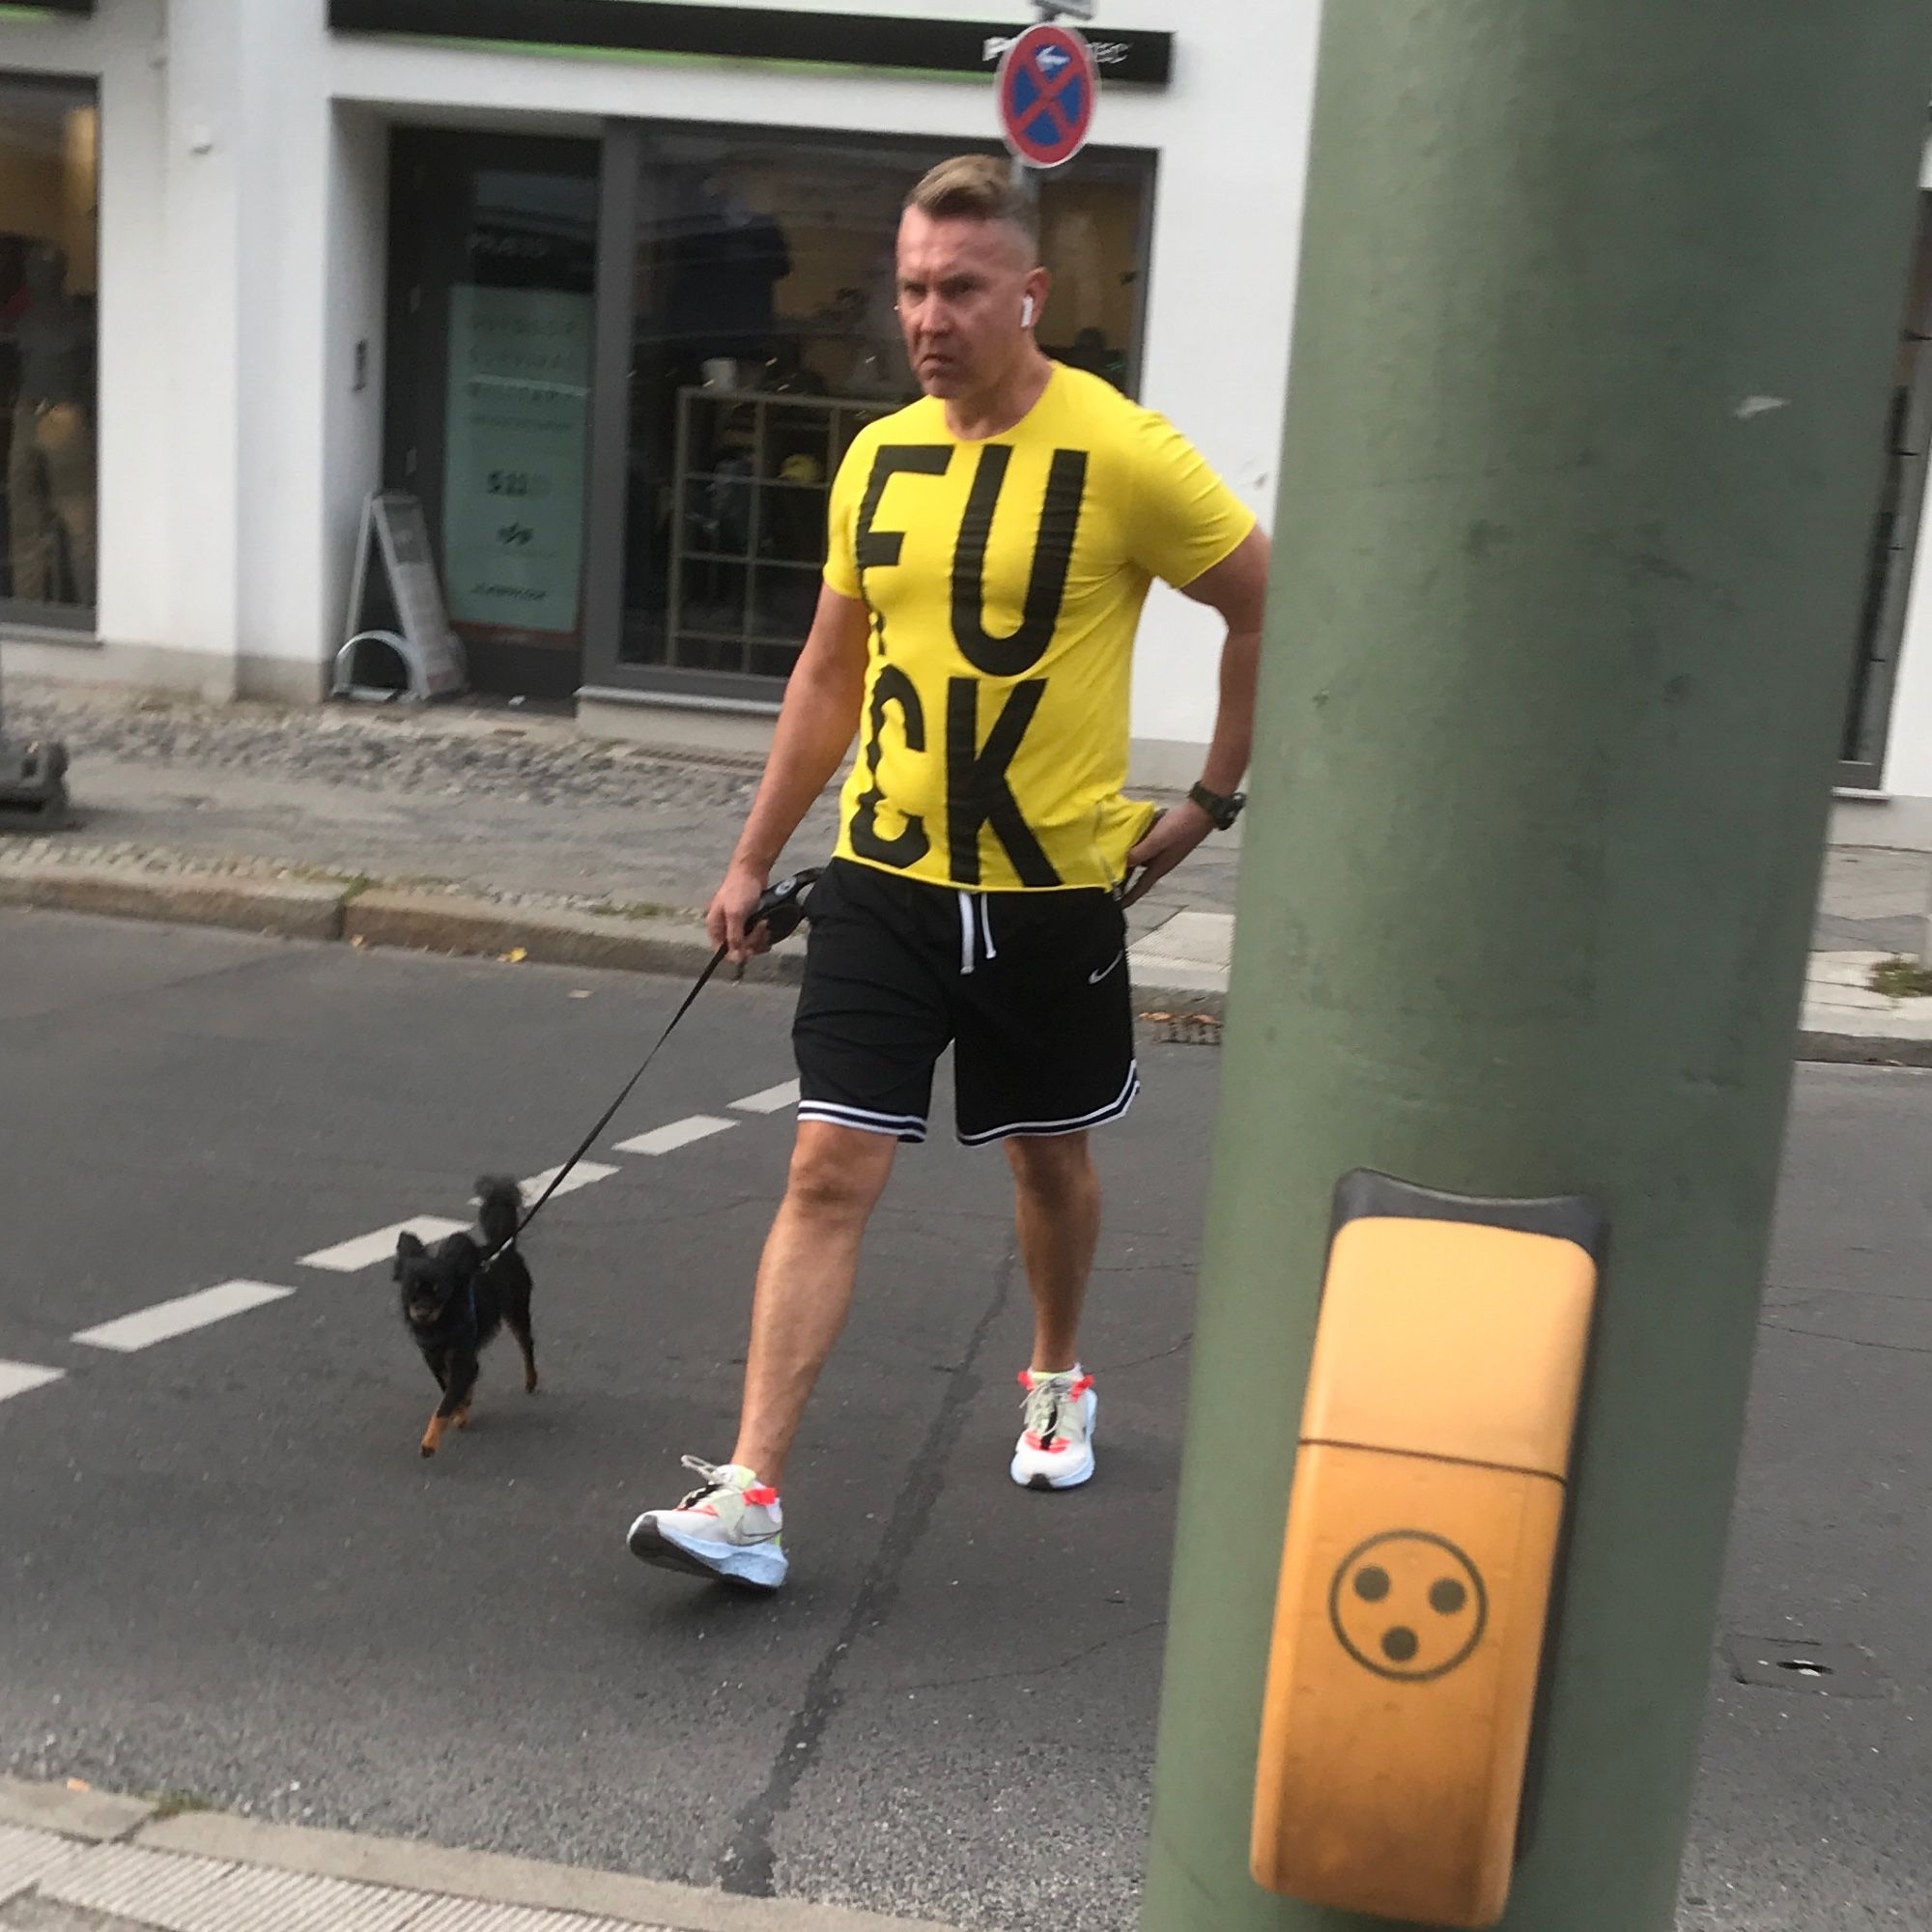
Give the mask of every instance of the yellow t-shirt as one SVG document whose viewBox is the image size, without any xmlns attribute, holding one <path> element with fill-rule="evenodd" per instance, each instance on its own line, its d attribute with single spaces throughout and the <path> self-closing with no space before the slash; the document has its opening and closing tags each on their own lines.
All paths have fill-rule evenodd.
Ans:
<svg viewBox="0 0 1932 1932">
<path fill-rule="evenodd" d="M 1058 366 L 1034 410 L 1007 434 L 966 443 L 948 431 L 942 401 L 927 398 L 860 432 L 831 491 L 827 583 L 869 607 L 871 634 L 859 758 L 842 795 L 838 856 L 938 885 L 980 890 L 1112 888 L 1152 817 L 1152 806 L 1126 799 L 1131 656 L 1140 614 L 1153 577 L 1182 587 L 1234 553 L 1257 520 L 1174 427 L 1089 373 Z"/>
</svg>

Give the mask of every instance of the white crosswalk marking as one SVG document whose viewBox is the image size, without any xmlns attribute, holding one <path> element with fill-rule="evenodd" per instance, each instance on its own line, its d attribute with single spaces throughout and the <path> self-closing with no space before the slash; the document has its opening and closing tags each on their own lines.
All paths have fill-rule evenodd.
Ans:
<svg viewBox="0 0 1932 1932">
<path fill-rule="evenodd" d="M 571 1193 L 620 1172 L 619 1168 L 613 1165 L 585 1160 L 580 1163 L 556 1189 L 553 1199 Z M 524 1180 L 521 1184 L 526 1204 L 533 1204 L 560 1172 L 560 1167 L 553 1167 Z"/>
<path fill-rule="evenodd" d="M 700 1140 L 731 1129 L 736 1125 L 735 1122 L 712 1116 L 695 1115 L 616 1144 L 617 1151 L 647 1155 L 662 1155 Z"/>
<path fill-rule="evenodd" d="M 0 1402 L 23 1394 L 62 1378 L 65 1371 L 7 1360 L 0 1360 Z"/>
<path fill-rule="evenodd" d="M 399 1236 L 408 1231 L 428 1244 L 464 1230 L 466 1223 L 434 1216 L 418 1216 L 301 1257 L 300 1265 L 346 1273 L 357 1271 L 393 1257 Z"/>
<path fill-rule="evenodd" d="M 119 1352 L 133 1352 L 294 1294 L 294 1290 L 242 1279 L 176 1298 L 72 1335 L 73 1343 Z"/>
<path fill-rule="evenodd" d="M 757 1114 L 775 1114 L 797 1104 L 801 1096 L 800 1081 L 794 1079 L 728 1103 L 734 1111 Z"/>
</svg>

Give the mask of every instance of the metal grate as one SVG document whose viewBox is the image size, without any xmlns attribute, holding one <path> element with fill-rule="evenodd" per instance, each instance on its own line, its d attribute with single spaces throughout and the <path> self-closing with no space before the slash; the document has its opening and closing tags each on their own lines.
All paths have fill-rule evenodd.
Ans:
<svg viewBox="0 0 1932 1932">
<path fill-rule="evenodd" d="M 1724 1649 L 1732 1676 L 1739 1684 L 1848 1697 L 1880 1697 L 1886 1693 L 1872 1658 L 1857 1645 L 1825 1643 L 1814 1640 L 1732 1634 L 1725 1639 Z"/>
<path fill-rule="evenodd" d="M 1142 1025 L 1151 1030 L 1158 1043 L 1179 1045 L 1219 1047 L 1222 1043 L 1223 1022 L 1219 1016 L 1207 1012 L 1179 1013 L 1161 1010 L 1143 1012 L 1138 1016 Z"/>
</svg>

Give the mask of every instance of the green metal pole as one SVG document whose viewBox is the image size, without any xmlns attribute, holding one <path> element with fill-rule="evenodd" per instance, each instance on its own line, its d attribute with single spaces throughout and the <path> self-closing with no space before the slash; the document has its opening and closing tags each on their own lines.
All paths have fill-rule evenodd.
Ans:
<svg viewBox="0 0 1932 1932">
<path fill-rule="evenodd" d="M 1535 1833 L 1504 1923 L 1518 1932 L 1668 1932 L 1690 1788 L 1834 749 L 1880 469 L 1932 62 L 1932 11 L 1901 0 L 1329 0 L 1323 28 L 1262 706 L 1181 1500 L 1143 1932 L 1384 1932 L 1387 1923 L 1275 1898 L 1249 1879 L 1247 1850 L 1269 1621 L 1334 1180 L 1357 1164 L 1482 1194 L 1586 1192 L 1605 1203 L 1612 1231 Z"/>
</svg>

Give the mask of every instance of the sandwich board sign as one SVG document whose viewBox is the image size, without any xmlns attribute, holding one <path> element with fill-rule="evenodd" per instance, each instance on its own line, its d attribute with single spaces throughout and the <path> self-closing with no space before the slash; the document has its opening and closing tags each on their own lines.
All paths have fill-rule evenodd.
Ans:
<svg viewBox="0 0 1932 1932">
<path fill-rule="evenodd" d="M 420 500 L 406 492 L 376 492 L 365 504 L 350 604 L 351 635 L 336 655 L 331 696 L 368 701 L 391 701 L 405 697 L 420 702 L 461 695 L 467 688 L 467 666 L 461 642 L 450 628 Z M 378 589 L 379 563 L 383 603 L 372 607 L 371 597 Z M 378 665 L 388 674 L 384 681 L 369 682 Z"/>
</svg>

